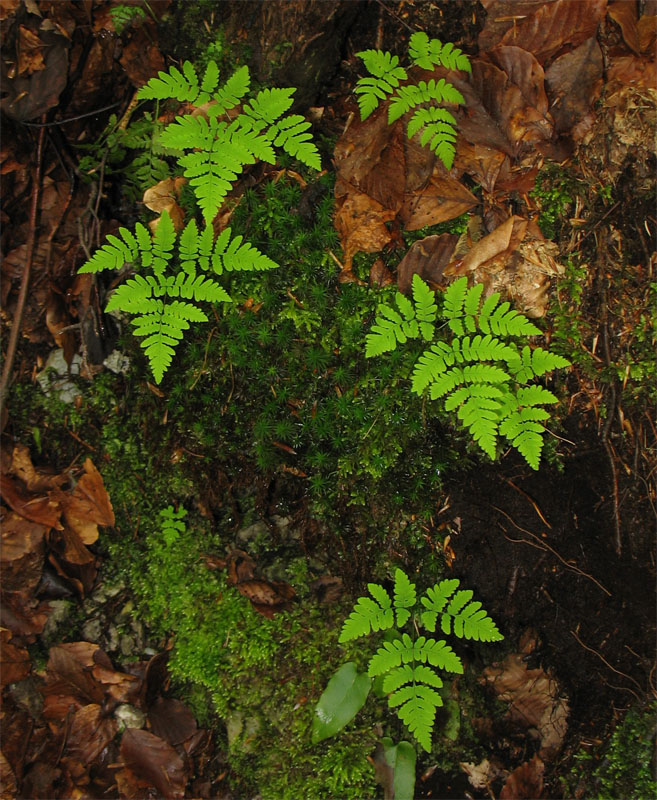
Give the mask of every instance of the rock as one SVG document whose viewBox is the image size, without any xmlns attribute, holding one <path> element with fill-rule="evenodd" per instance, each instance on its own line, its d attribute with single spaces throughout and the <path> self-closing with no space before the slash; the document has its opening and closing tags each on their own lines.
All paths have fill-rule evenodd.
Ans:
<svg viewBox="0 0 657 800">
<path fill-rule="evenodd" d="M 126 728 L 143 728 L 146 721 L 146 716 L 144 712 L 133 706 L 126 704 L 122 704 L 115 709 L 114 716 L 119 724 L 119 729 L 123 730 Z"/>
<path fill-rule="evenodd" d="M 80 395 L 80 390 L 68 377 L 78 375 L 80 371 L 81 359 L 78 354 L 74 355 L 69 369 L 64 357 L 63 348 L 51 352 L 42 371 L 36 377 L 42 389 L 47 396 L 53 395 L 63 403 L 73 403 L 76 396 Z"/>
<path fill-rule="evenodd" d="M 267 525 L 264 521 L 261 520 L 249 526 L 240 530 L 236 535 L 236 539 L 239 545 L 244 545 L 251 541 L 252 541 L 261 536 L 269 536 L 269 529 Z"/>
</svg>

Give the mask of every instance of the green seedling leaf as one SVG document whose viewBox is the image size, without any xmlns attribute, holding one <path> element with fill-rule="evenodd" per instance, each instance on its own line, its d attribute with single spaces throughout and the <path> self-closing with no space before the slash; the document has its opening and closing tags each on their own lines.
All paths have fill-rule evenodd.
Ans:
<svg viewBox="0 0 657 800">
<path fill-rule="evenodd" d="M 347 725 L 355 716 L 365 703 L 371 687 L 371 680 L 367 674 L 358 672 L 354 662 L 347 662 L 331 678 L 316 707 L 312 727 L 312 742 L 316 743 L 334 735 Z"/>
<path fill-rule="evenodd" d="M 416 755 L 414 747 L 408 741 L 402 741 L 395 745 L 389 737 L 384 737 L 382 741 L 386 761 L 393 770 L 393 793 L 394 800 L 414 800 Z"/>
</svg>

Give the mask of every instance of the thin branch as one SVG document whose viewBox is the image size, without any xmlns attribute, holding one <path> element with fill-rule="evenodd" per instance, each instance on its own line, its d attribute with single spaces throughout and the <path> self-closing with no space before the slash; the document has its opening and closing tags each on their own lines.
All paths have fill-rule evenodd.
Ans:
<svg viewBox="0 0 657 800">
<path fill-rule="evenodd" d="M 45 136 L 45 128 L 40 128 L 37 146 L 36 163 L 33 182 L 26 255 L 16 309 L 11 328 L 0 385 L 0 420 L 2 420 L 5 403 L 11 380 L 11 375 L 26 301 L 35 246 L 37 223 L 38 207 L 41 183 L 43 148 Z M 41 119 L 45 122 L 45 113 Z"/>
</svg>

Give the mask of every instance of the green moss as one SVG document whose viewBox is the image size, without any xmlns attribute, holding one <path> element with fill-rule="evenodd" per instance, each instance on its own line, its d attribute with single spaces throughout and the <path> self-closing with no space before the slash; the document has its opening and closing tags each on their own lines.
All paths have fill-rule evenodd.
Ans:
<svg viewBox="0 0 657 800">
<path fill-rule="evenodd" d="M 575 201 L 577 194 L 582 191 L 582 184 L 572 172 L 558 164 L 548 163 L 537 175 L 534 189 L 530 192 L 530 196 L 537 201 L 539 212 L 538 224 L 543 234 L 549 239 L 557 239 L 567 222 L 566 214 Z"/>
<path fill-rule="evenodd" d="M 630 709 L 616 728 L 607 744 L 593 752 L 582 749 L 575 757 L 576 764 L 562 781 L 567 792 L 579 791 L 577 796 L 587 796 L 602 800 L 643 800 L 657 795 L 657 786 L 652 765 L 657 729 L 656 719 L 657 705 L 651 704 Z"/>
</svg>

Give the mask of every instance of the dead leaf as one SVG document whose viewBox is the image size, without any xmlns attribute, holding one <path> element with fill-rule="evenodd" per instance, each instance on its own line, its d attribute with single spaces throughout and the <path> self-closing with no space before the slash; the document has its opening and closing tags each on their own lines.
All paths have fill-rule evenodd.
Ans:
<svg viewBox="0 0 657 800">
<path fill-rule="evenodd" d="M 473 788 L 480 790 L 487 790 L 493 782 L 501 776 L 508 774 L 497 764 L 492 762 L 488 759 L 484 759 L 477 764 L 470 762 L 461 762 L 460 766 L 467 776 L 469 781 Z"/>
<path fill-rule="evenodd" d="M 508 777 L 499 794 L 499 800 L 523 800 L 530 798 L 537 800 L 543 796 L 543 784 L 544 762 L 536 755 L 529 761 L 525 762 L 513 771 Z"/>
<path fill-rule="evenodd" d="M 20 77 L 25 74 L 30 75 L 37 71 L 45 69 L 43 54 L 45 47 L 44 43 L 40 39 L 37 33 L 23 25 L 19 25 L 19 30 L 17 50 L 18 52 L 17 73 Z"/>
<path fill-rule="evenodd" d="M 417 230 L 426 226 L 435 225 L 456 218 L 478 204 L 477 198 L 461 183 L 449 174 L 441 164 L 436 164 L 436 168 L 426 184 L 418 192 L 404 194 L 404 204 L 400 212 L 400 220 L 406 230 Z"/>
<path fill-rule="evenodd" d="M 375 261 L 370 270 L 369 281 L 370 287 L 376 286 L 379 287 L 390 285 L 395 282 L 392 275 L 384 263 L 380 258 Z"/>
<path fill-rule="evenodd" d="M 561 746 L 567 730 L 567 720 L 569 712 L 569 704 L 567 698 L 562 694 L 558 682 L 542 669 L 528 669 L 522 653 L 511 653 L 500 665 L 489 667 L 484 671 L 485 680 L 490 682 L 501 700 L 509 703 L 508 720 L 523 729 L 533 729 L 540 742 L 539 756 L 546 761 L 555 757 Z"/>
<path fill-rule="evenodd" d="M 600 95 L 602 84 L 602 53 L 595 37 L 592 37 L 578 47 L 556 59 L 546 73 L 546 79 L 552 99 L 551 112 L 555 122 L 555 130 L 559 133 L 569 132 L 576 127 L 589 112 Z"/>
<path fill-rule="evenodd" d="M 72 494 L 63 496 L 61 502 L 64 512 L 64 519 L 68 528 L 79 538 L 80 542 L 87 545 L 92 544 L 98 539 L 98 526 L 113 526 L 115 522 L 112 506 L 101 476 L 91 460 L 87 458 L 84 463 L 85 473 L 81 476 L 76 484 Z"/>
<path fill-rule="evenodd" d="M 598 26 L 606 12 L 607 0 L 554 0 L 554 2 L 540 3 L 534 12 L 517 22 L 518 14 L 501 39 L 500 44 L 517 45 L 534 54 L 543 66 L 567 46 L 572 49 L 595 35 Z"/>
<path fill-rule="evenodd" d="M 15 482 L 6 475 L 0 475 L 0 494 L 7 505 L 21 516 L 46 527 L 61 530 L 63 526 L 60 521 L 61 511 L 59 502 L 50 496 L 38 497 L 30 496 L 18 489 Z"/>
<path fill-rule="evenodd" d="M 627 45 L 635 54 L 639 55 L 642 49 L 639 37 L 637 10 L 637 4 L 631 0 L 617 0 L 608 6 L 607 10 L 607 14 L 619 27 L 621 31 L 623 39 Z"/>
<path fill-rule="evenodd" d="M 115 719 L 106 715 L 99 704 L 91 703 L 78 709 L 71 718 L 66 743 L 67 758 L 79 761 L 86 766 L 93 763 L 112 740 L 118 729 L 118 725 Z"/>
<path fill-rule="evenodd" d="M 123 734 L 120 750 L 123 763 L 141 780 L 145 780 L 153 786 L 166 798 L 184 798 L 185 787 L 189 776 L 180 757 L 173 747 L 159 737 L 145 731 L 137 729 L 127 729 Z"/>
<path fill-rule="evenodd" d="M 5 472 L 20 478 L 30 492 L 40 492 L 59 487 L 70 479 L 65 474 L 55 474 L 41 470 L 36 470 L 32 463 L 28 447 L 18 442 L 13 449 L 10 464 Z"/>
<path fill-rule="evenodd" d="M 159 697 L 148 713 L 148 717 L 153 733 L 173 746 L 180 745 L 188 740 L 197 733 L 198 727 L 194 716 L 188 707 L 182 702 L 176 699 Z"/>
<path fill-rule="evenodd" d="M 30 674 L 31 670 L 31 660 L 27 650 L 14 644 L 11 642 L 12 632 L 3 627 L 0 630 L 0 688 L 12 683 L 22 680 Z"/>
<path fill-rule="evenodd" d="M 398 265 L 398 273 L 397 277 L 399 290 L 404 293 L 408 293 L 411 289 L 413 275 L 418 274 L 424 281 L 439 284 L 443 282 L 443 270 L 449 263 L 458 239 L 457 234 L 446 234 L 428 236 L 414 243 Z"/>
<path fill-rule="evenodd" d="M 14 592 L 21 591 L 27 593 L 34 591 L 40 582 L 44 560 L 44 537 L 47 529 L 43 525 L 27 520 L 12 511 L 3 518 L 1 535 L 2 547 L 0 554 L 0 573 L 2 580 L 2 589 L 6 592 Z"/>
<path fill-rule="evenodd" d="M 378 202 L 363 192 L 350 191 L 339 177 L 335 188 L 338 205 L 334 219 L 334 225 L 341 238 L 344 255 L 344 265 L 343 272 L 351 272 L 353 257 L 358 252 L 376 252 L 382 249 L 392 241 L 392 236 L 385 224 L 395 218 L 396 212 L 385 208 Z M 344 200 L 340 203 L 338 191 L 344 191 Z"/>
</svg>

